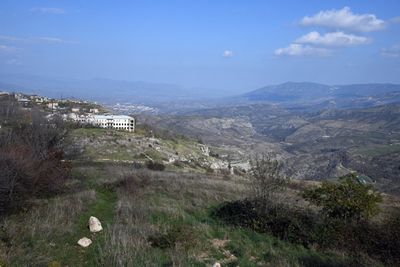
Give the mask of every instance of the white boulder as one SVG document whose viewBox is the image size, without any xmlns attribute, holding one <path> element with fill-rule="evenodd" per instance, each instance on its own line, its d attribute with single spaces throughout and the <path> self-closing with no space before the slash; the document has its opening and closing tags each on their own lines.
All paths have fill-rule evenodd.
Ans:
<svg viewBox="0 0 400 267">
<path fill-rule="evenodd" d="M 89 228 L 91 232 L 98 232 L 102 230 L 103 229 L 101 223 L 98 218 L 97 218 L 93 216 L 92 215 L 89 219 Z"/>
<path fill-rule="evenodd" d="M 219 262 L 215 262 L 217 263 L 214 263 L 212 267 L 221 267 L 221 264 Z"/>
<path fill-rule="evenodd" d="M 87 247 L 91 245 L 92 243 L 92 241 L 88 238 L 84 237 L 82 238 L 77 242 L 80 246 L 85 247 Z"/>
</svg>

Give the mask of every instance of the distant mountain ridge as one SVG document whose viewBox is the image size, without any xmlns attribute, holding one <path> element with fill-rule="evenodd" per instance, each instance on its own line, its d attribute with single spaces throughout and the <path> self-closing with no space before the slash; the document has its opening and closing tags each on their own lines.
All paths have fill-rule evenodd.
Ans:
<svg viewBox="0 0 400 267">
<path fill-rule="evenodd" d="M 187 88 L 174 84 L 138 81 L 130 81 L 106 79 L 102 78 L 85 80 L 81 79 L 72 79 L 60 77 L 49 77 L 21 74 L 0 74 L 0 91 L 16 91 L 31 94 L 38 94 L 57 98 L 66 97 L 86 99 L 108 104 L 123 103 L 132 103 L 159 106 L 167 110 L 174 110 L 195 108 L 205 108 L 225 106 L 245 105 L 259 103 L 277 104 L 284 107 L 313 109 L 367 107 L 396 103 L 400 103 L 400 85 L 387 83 L 338 85 L 331 85 L 309 82 L 288 82 L 276 85 L 266 86 L 235 97 L 228 87 L 223 90 L 217 90 L 201 88 Z"/>
<path fill-rule="evenodd" d="M 286 105 L 305 105 L 309 104 L 330 106 L 342 108 L 343 107 L 352 107 L 357 106 L 362 107 L 380 105 L 400 102 L 400 85 L 396 84 L 385 83 L 340 85 L 329 85 L 307 82 L 287 82 L 282 84 L 263 87 L 240 96 L 250 102 L 265 102 L 276 103 Z"/>
<path fill-rule="evenodd" d="M 334 88 L 327 85 L 315 83 L 307 82 L 296 83 L 294 82 L 287 82 L 282 84 L 267 86 L 250 92 L 242 95 L 250 100 L 257 101 L 269 100 L 272 101 L 291 101 L 295 99 L 312 99 L 316 97 L 321 97 L 326 96 L 327 92 L 328 92 Z"/>
</svg>

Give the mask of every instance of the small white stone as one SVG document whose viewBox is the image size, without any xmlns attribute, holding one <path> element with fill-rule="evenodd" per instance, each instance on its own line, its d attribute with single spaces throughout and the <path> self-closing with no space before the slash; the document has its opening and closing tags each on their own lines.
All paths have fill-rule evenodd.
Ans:
<svg viewBox="0 0 400 267">
<path fill-rule="evenodd" d="M 100 221 L 96 217 L 92 216 L 89 219 L 89 228 L 91 232 L 98 232 L 102 230 L 103 229 Z"/>
<path fill-rule="evenodd" d="M 215 262 L 217 263 L 214 263 L 212 267 L 221 267 L 221 264 L 219 262 Z"/>
<path fill-rule="evenodd" d="M 86 247 L 90 246 L 92 242 L 89 238 L 84 237 L 82 238 L 77 242 L 80 246 L 85 247 Z"/>
</svg>

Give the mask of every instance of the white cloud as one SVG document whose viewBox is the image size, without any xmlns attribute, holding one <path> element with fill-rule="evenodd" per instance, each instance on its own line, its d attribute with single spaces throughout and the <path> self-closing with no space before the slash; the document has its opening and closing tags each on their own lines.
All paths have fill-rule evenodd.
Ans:
<svg viewBox="0 0 400 267">
<path fill-rule="evenodd" d="M 74 42 L 64 40 L 60 38 L 48 37 L 34 37 L 29 39 L 40 42 L 59 44 L 66 43 L 72 43 Z"/>
<path fill-rule="evenodd" d="M 11 65 L 20 65 L 22 64 L 20 60 L 15 58 L 11 58 L 13 59 L 9 59 L 5 61 L 6 64 Z"/>
<path fill-rule="evenodd" d="M 23 39 L 15 37 L 14 36 L 10 36 L 0 35 L 0 40 L 9 41 L 20 41 Z"/>
<path fill-rule="evenodd" d="M 17 51 L 17 48 L 8 46 L 6 45 L 0 45 L 0 52 L 3 53 L 13 53 Z"/>
<path fill-rule="evenodd" d="M 354 14 L 349 7 L 345 7 L 339 10 L 334 10 L 336 9 L 322 11 L 310 17 L 308 15 L 301 20 L 301 24 L 307 26 L 320 26 L 337 29 L 343 29 L 352 31 L 367 32 L 383 30 L 386 26 L 385 21 L 379 19 L 373 14 Z"/>
<path fill-rule="evenodd" d="M 360 45 L 369 43 L 370 39 L 366 37 L 351 34 L 347 34 L 343 32 L 335 32 L 327 33 L 323 35 L 315 31 L 313 31 L 297 39 L 295 43 L 307 44 L 325 46 L 345 46 Z"/>
<path fill-rule="evenodd" d="M 276 49 L 274 54 L 277 56 L 326 56 L 330 55 L 332 51 L 328 49 L 324 48 L 315 47 L 301 44 L 293 43 L 288 46 L 288 47 Z"/>
<path fill-rule="evenodd" d="M 386 57 L 399 58 L 400 58 L 400 45 L 394 45 L 388 48 L 383 48 L 381 51 L 381 55 Z"/>
<path fill-rule="evenodd" d="M 35 13 L 46 14 L 64 14 L 65 12 L 65 10 L 61 8 L 47 7 L 34 7 L 36 8 L 31 8 L 30 11 Z"/>
<path fill-rule="evenodd" d="M 65 40 L 60 38 L 52 37 L 33 37 L 23 38 L 12 36 L 10 36 L 0 35 L 0 40 L 6 41 L 9 42 L 31 43 L 35 43 L 54 44 L 76 44 L 77 42 Z"/>
<path fill-rule="evenodd" d="M 228 58 L 233 57 L 233 51 L 229 50 L 225 50 L 222 55 L 223 57 Z"/>
<path fill-rule="evenodd" d="M 399 16 L 392 18 L 390 21 L 390 22 L 395 23 L 400 23 L 400 16 Z"/>
</svg>

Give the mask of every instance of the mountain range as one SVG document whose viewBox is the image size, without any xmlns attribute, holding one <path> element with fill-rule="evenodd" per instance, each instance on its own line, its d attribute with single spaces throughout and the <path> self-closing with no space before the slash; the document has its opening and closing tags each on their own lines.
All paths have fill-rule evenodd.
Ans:
<svg viewBox="0 0 400 267">
<path fill-rule="evenodd" d="M 228 88 L 221 90 L 198 88 L 188 88 L 173 84 L 138 81 L 129 81 L 106 79 L 102 78 L 86 80 L 18 74 L 0 74 L 0 90 L 9 91 L 17 91 L 27 93 L 44 95 L 52 97 L 82 98 L 109 104 L 120 102 L 127 103 L 139 103 L 158 106 L 167 104 L 165 109 L 185 109 L 208 108 L 230 105 L 244 105 L 258 103 L 278 104 L 286 108 L 303 108 L 311 110 L 318 110 L 326 108 L 342 108 L 367 107 L 395 103 L 400 103 L 400 85 L 387 83 L 381 84 L 328 85 L 309 82 L 288 82 L 276 85 L 266 86 L 234 97 Z"/>
<path fill-rule="evenodd" d="M 239 96 L 238 98 L 244 99 L 250 102 L 256 102 L 277 103 L 288 107 L 292 106 L 311 106 L 324 108 L 329 107 L 339 108 L 358 107 L 364 107 L 381 105 L 400 102 L 400 85 L 387 83 L 383 84 L 362 84 L 340 85 L 329 85 L 307 82 L 294 83 L 296 82 L 287 82 L 282 84 L 269 86 L 264 87 Z"/>
</svg>

